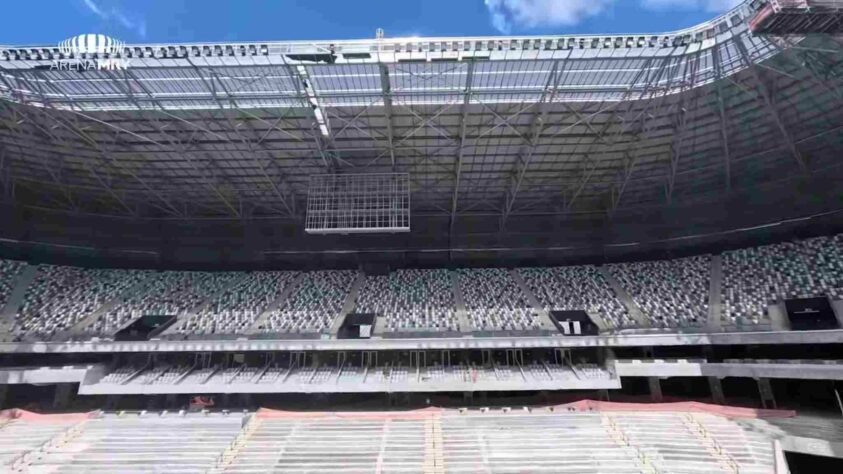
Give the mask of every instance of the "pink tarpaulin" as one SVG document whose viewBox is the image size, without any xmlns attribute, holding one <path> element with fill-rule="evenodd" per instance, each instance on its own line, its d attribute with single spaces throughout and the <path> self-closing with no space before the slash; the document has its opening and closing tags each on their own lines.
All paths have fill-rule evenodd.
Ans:
<svg viewBox="0 0 843 474">
<path fill-rule="evenodd" d="M 92 417 L 95 412 L 81 413 L 53 414 L 41 414 L 16 408 L 12 409 L 0 410 L 0 420 L 5 420 L 20 419 L 28 421 L 54 423 L 65 423 L 81 421 Z"/>
<path fill-rule="evenodd" d="M 439 408 L 430 407 L 424 409 L 405 411 L 379 412 L 298 412 L 261 408 L 256 414 L 259 418 L 268 419 L 291 418 L 332 418 L 382 420 L 401 420 L 424 419 L 443 413 L 443 409 Z"/>
<path fill-rule="evenodd" d="M 758 409 L 717 405 L 697 402 L 651 403 L 631 403 L 609 402 L 590 400 L 582 400 L 576 402 L 554 406 L 554 410 L 595 411 L 658 412 L 699 412 L 733 418 L 788 418 L 797 416 L 794 410 L 780 410 Z"/>
<path fill-rule="evenodd" d="M 796 412 L 791 410 L 770 410 L 716 405 L 697 402 L 655 403 L 630 403 L 606 402 L 591 400 L 583 400 L 575 402 L 553 406 L 553 410 L 558 412 L 571 411 L 635 412 L 692 412 L 705 413 L 732 418 L 788 418 L 796 416 Z M 384 420 L 382 419 L 398 420 L 423 419 L 448 413 L 456 413 L 458 410 L 429 407 L 424 409 L 404 411 L 368 412 L 300 412 L 268 409 L 262 408 L 257 412 L 257 416 L 264 419 L 295 418 L 299 419 L 308 418 L 331 418 Z"/>
</svg>

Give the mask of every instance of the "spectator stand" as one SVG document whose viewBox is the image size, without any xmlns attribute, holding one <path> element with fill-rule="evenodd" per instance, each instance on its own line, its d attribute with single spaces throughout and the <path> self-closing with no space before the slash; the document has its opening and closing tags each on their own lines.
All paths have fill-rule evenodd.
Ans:
<svg viewBox="0 0 843 474">
<path fill-rule="evenodd" d="M 306 276 L 306 272 L 301 272 L 289 283 L 274 301 L 269 304 L 244 333 L 246 335 L 256 335 L 262 333 L 262 330 L 265 325 L 267 320 L 272 313 L 278 311 L 284 304 L 287 301 L 294 289 L 300 286 Z"/>
<path fill-rule="evenodd" d="M 8 288 L 4 303 L 0 309 L 0 342 L 4 339 L 5 335 L 10 333 L 13 325 L 15 317 L 22 303 L 27 290 L 29 286 L 36 277 L 39 271 L 39 267 L 35 265 L 22 264 L 18 267 L 11 263 L 7 269 L 8 271 L 3 273 L 3 277 L 8 279 L 5 284 Z M 4 260 L 1 262 L 12 262 Z"/>
</svg>

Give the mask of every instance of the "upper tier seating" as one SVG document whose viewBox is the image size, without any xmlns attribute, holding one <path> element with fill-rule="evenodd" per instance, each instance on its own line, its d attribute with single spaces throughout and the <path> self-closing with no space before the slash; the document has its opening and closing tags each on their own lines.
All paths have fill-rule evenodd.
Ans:
<svg viewBox="0 0 843 474">
<path fill-rule="evenodd" d="M 189 311 L 194 310 L 209 298 L 219 294 L 235 280 L 244 276 L 242 272 L 193 272 L 170 271 L 154 273 L 147 285 L 135 294 L 131 295 L 96 321 L 93 327 L 94 331 L 101 334 L 111 334 L 130 321 L 144 315 L 166 315 L 183 316 Z"/>
<path fill-rule="evenodd" d="M 356 311 L 360 313 L 376 313 L 386 318 L 386 331 L 401 331 L 424 330 L 429 331 L 458 330 L 451 275 L 448 270 L 419 270 L 414 269 L 394 271 L 387 276 L 367 276 L 358 296 Z"/>
<path fill-rule="evenodd" d="M 307 273 L 281 308 L 271 312 L 264 326 L 261 330 L 266 333 L 284 332 L 291 333 L 318 333 L 327 331 L 335 318 L 339 315 L 346 298 L 350 291 L 357 273 L 356 271 L 317 271 Z"/>
<path fill-rule="evenodd" d="M 634 327 L 635 323 L 624 306 L 617 298 L 612 289 L 594 265 L 578 266 L 543 268 L 524 268 L 518 270 L 529 288 L 546 310 L 569 311 L 580 310 L 598 314 L 610 328 Z"/>
<path fill-rule="evenodd" d="M 87 269 L 65 266 L 41 265 L 34 280 L 28 288 L 23 301 L 16 315 L 13 332 L 20 334 L 24 333 L 49 337 L 57 332 L 67 330 L 110 300 L 117 297 L 149 276 L 150 272 L 135 270 L 117 270 Z"/>
<path fill-rule="evenodd" d="M 809 295 L 826 295 L 837 300 L 843 299 L 843 234 L 830 237 L 822 237 L 807 239 L 801 243 L 805 246 L 809 268 L 813 271 L 809 274 L 810 278 L 804 291 Z"/>
<path fill-rule="evenodd" d="M 743 325 L 768 321 L 767 307 L 781 300 L 800 297 L 827 296 L 838 299 L 843 297 L 843 234 L 832 237 L 822 237 L 805 240 L 730 251 L 723 254 L 723 281 L 721 293 L 725 317 L 734 324 Z"/>
<path fill-rule="evenodd" d="M 67 266 L 39 265 L 10 323 L 12 335 L 19 339 L 65 337 L 69 330 L 80 331 L 79 335 L 110 335 L 138 317 L 150 314 L 179 316 L 175 330 L 183 335 L 244 334 L 260 321 L 259 333 L 326 333 L 341 311 L 358 273 L 354 271 L 321 271 L 305 273 L 292 289 L 292 282 L 301 274 L 294 272 L 204 272 L 89 269 Z M 445 270 L 398 270 L 386 276 L 366 277 L 356 300 L 357 312 L 374 312 L 384 317 L 386 332 L 533 330 L 541 328 L 539 315 L 508 269 L 461 269 L 455 272 L 466 309 L 467 327 L 460 327 L 451 271 Z M 826 296 L 843 300 L 843 234 L 725 252 L 722 256 L 721 308 L 724 327 L 769 325 L 768 306 L 789 298 Z M 708 322 L 711 256 L 702 256 L 675 260 L 612 264 L 605 267 L 656 328 L 702 327 Z M 597 267 L 587 265 L 549 268 L 524 268 L 516 270 L 544 310 L 583 310 L 601 317 L 610 329 L 632 328 L 637 325 Z M 0 259 L 0 309 L 6 304 L 26 264 Z M 278 300 L 289 286 L 289 298 Z"/>
<path fill-rule="evenodd" d="M 482 269 L 461 269 L 457 270 L 461 290 L 469 320 L 476 330 L 520 330 L 539 329 L 541 325 L 538 317 L 518 285 L 506 269 L 492 268 Z"/>
<path fill-rule="evenodd" d="M 4 260 L 0 259 L 0 311 L 4 307 L 7 302 L 9 297 L 14 289 L 18 276 L 23 270 L 25 266 L 24 262 L 9 260 Z"/>
<path fill-rule="evenodd" d="M 245 332 L 263 311 L 281 295 L 284 290 L 297 276 L 298 272 L 251 272 L 243 280 L 217 296 L 204 308 L 199 313 L 191 315 L 180 324 L 178 331 L 183 334 L 239 334 Z"/>
<path fill-rule="evenodd" d="M 652 326 L 664 328 L 700 326 L 708 320 L 709 293 L 711 266 L 710 255 L 688 258 L 607 265 L 613 277 L 617 279 L 636 304 L 649 319 Z"/>
</svg>

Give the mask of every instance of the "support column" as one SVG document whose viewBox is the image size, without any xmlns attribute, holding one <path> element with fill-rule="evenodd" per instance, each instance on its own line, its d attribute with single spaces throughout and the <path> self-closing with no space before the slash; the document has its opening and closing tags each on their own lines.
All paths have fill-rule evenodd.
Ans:
<svg viewBox="0 0 843 474">
<path fill-rule="evenodd" d="M 713 402 L 721 405 L 725 404 L 725 398 L 722 386 L 721 379 L 717 377 L 708 377 L 708 382 Z"/>
<path fill-rule="evenodd" d="M 774 409 L 776 408 L 776 404 L 772 388 L 769 379 L 765 378 L 760 378 L 755 380 L 758 384 L 759 394 L 761 399 L 762 407 L 766 409 L 770 408 Z"/>
<path fill-rule="evenodd" d="M 779 440 L 775 439 L 771 442 L 773 443 L 774 459 L 774 474 L 790 474 L 787 462 L 784 451 Z"/>
<path fill-rule="evenodd" d="M 9 384 L 3 384 L 1 385 L 0 386 L 0 410 L 7 408 L 6 406 L 5 406 L 8 393 Z"/>
<path fill-rule="evenodd" d="M 243 409 L 244 408 L 250 408 L 252 405 L 252 395 L 248 393 L 242 393 L 244 394 L 240 394 L 240 403 Z"/>
<path fill-rule="evenodd" d="M 118 405 L 121 397 L 122 396 L 114 394 L 116 395 L 107 395 L 105 405 L 107 409 L 111 410 L 116 409 Z"/>
<path fill-rule="evenodd" d="M 660 379 L 657 377 L 648 377 L 648 382 L 651 400 L 656 403 L 661 403 L 663 400 L 663 396 L 661 388 Z"/>
<path fill-rule="evenodd" d="M 62 383 L 56 385 L 54 399 L 52 404 L 53 408 L 66 408 L 71 402 L 73 393 L 72 392 L 74 384 L 70 383 Z"/>
</svg>

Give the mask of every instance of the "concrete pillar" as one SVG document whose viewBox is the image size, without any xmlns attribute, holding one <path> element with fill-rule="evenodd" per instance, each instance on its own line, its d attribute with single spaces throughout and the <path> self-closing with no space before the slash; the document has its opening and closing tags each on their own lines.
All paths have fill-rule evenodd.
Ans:
<svg viewBox="0 0 843 474">
<path fill-rule="evenodd" d="M 784 451 L 779 440 L 775 439 L 771 442 L 773 443 L 774 459 L 774 470 L 775 474 L 790 474 L 789 468 L 787 462 Z"/>
<path fill-rule="evenodd" d="M 660 383 L 660 379 L 657 377 L 648 377 L 648 382 L 651 399 L 654 402 L 659 403 L 663 401 L 663 397 Z"/>
<path fill-rule="evenodd" d="M 158 409 L 162 406 L 163 395 L 153 395 L 148 398 L 147 405 L 147 410 L 153 411 Z"/>
<path fill-rule="evenodd" d="M 772 388 L 769 379 L 764 378 L 760 378 L 755 380 L 758 385 L 760 398 L 761 398 L 762 407 L 766 409 L 769 408 L 776 409 L 776 404 Z"/>
<path fill-rule="evenodd" d="M 725 404 L 725 398 L 722 386 L 721 380 L 717 377 L 707 377 L 711 395 L 714 403 L 719 404 Z"/>
<path fill-rule="evenodd" d="M 9 385 L 5 384 L 1 384 L 3 385 L 0 385 L 0 409 L 4 409 L 8 407 L 5 406 L 8 393 L 8 391 Z"/>
<path fill-rule="evenodd" d="M 73 383 L 62 383 L 56 385 L 54 399 L 52 404 L 53 408 L 66 408 L 70 403 L 72 398 L 73 392 Z"/>
<path fill-rule="evenodd" d="M 252 395 L 248 393 L 242 393 L 244 394 L 240 394 L 240 403 L 243 408 L 246 408 L 251 407 L 252 403 Z"/>
<path fill-rule="evenodd" d="M 607 389 L 601 389 L 599 390 L 598 391 L 598 397 L 600 401 L 610 401 L 609 393 Z"/>
<path fill-rule="evenodd" d="M 120 399 L 120 395 L 107 395 L 105 405 L 107 409 L 115 409 L 118 405 Z"/>
</svg>

